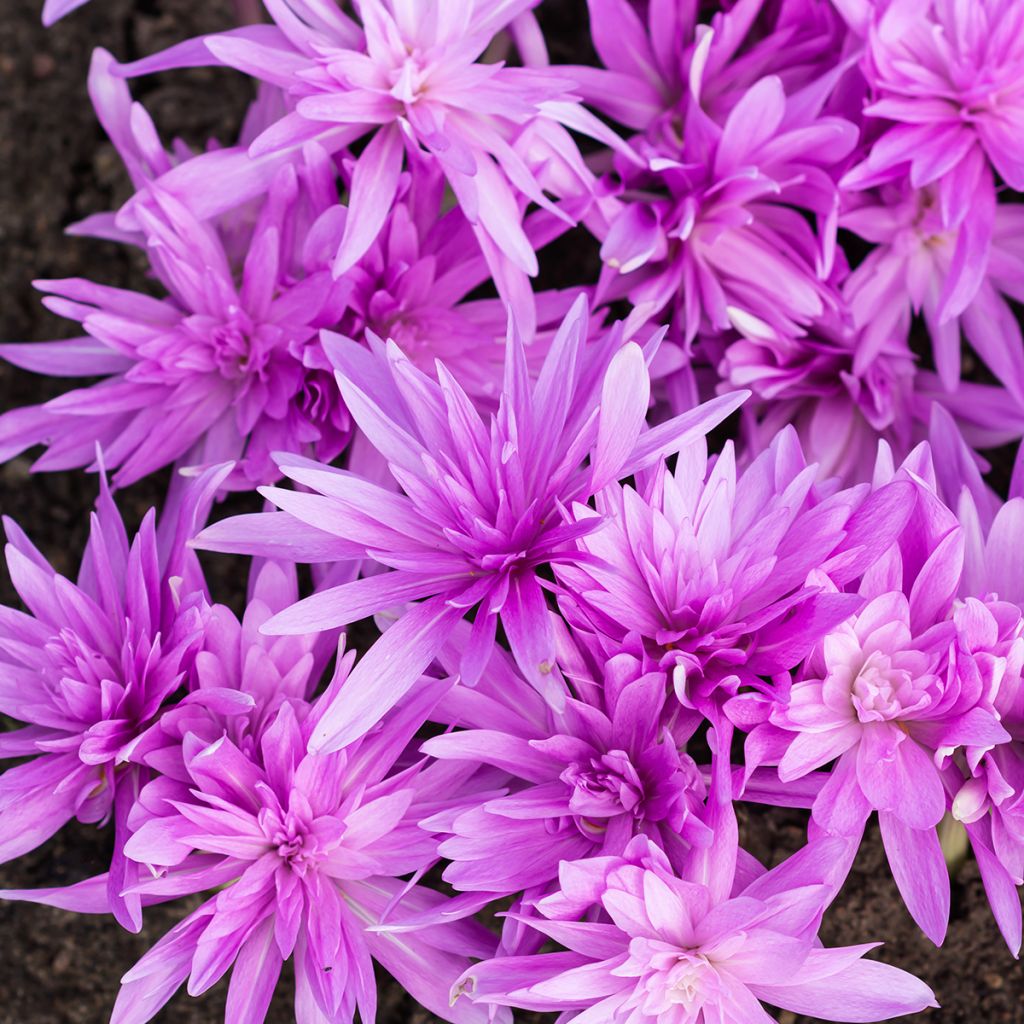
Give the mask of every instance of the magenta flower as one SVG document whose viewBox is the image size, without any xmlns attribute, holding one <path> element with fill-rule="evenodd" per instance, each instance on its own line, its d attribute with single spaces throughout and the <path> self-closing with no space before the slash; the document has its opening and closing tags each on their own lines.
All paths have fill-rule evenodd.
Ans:
<svg viewBox="0 0 1024 1024">
<path fill-rule="evenodd" d="M 156 186 L 148 190 L 149 202 L 137 208 L 153 270 L 169 294 L 162 300 L 77 279 L 36 282 L 55 310 L 82 323 L 87 336 L 69 341 L 3 347 L 1 355 L 20 366 L 60 376 L 96 375 L 106 378 L 96 385 L 68 392 L 43 406 L 14 410 L 0 418 L 0 457 L 7 459 L 35 443 L 45 443 L 48 449 L 36 468 L 54 470 L 89 465 L 97 442 L 122 486 L 174 462 L 208 464 L 241 460 L 230 485 L 244 487 L 276 478 L 270 450 L 307 450 L 331 459 L 347 442 L 348 422 L 318 340 L 319 328 L 332 323 L 331 298 L 335 286 L 328 270 L 321 269 L 292 284 L 288 277 L 287 217 L 298 196 L 297 172 L 289 166 L 279 173 L 253 230 L 239 284 L 218 232 Z"/>
<path fill-rule="evenodd" d="M 893 0 L 873 12 L 863 69 L 875 97 L 864 112 L 891 123 L 873 144 L 866 159 L 843 180 L 846 187 L 864 187 L 908 176 L 914 189 L 936 184 L 943 225 L 950 229 L 962 225 L 954 261 L 979 274 L 987 261 L 995 204 L 994 170 L 1011 189 L 1024 190 L 1024 162 L 1017 139 L 1024 115 L 1024 14 L 1014 0 L 982 0 L 966 6 L 933 0 Z"/>
<path fill-rule="evenodd" d="M 719 389 L 748 387 L 755 397 L 743 409 L 745 450 L 755 454 L 767 449 L 778 434 L 791 424 L 796 430 L 805 454 L 817 465 L 820 479 L 837 477 L 849 486 L 871 478 L 880 438 L 902 459 L 923 429 L 918 421 L 928 401 L 914 391 L 918 379 L 913 356 L 904 340 L 889 336 L 869 355 L 866 341 L 834 316 L 817 321 L 802 338 L 788 338 L 773 334 L 701 341 L 705 356 L 721 350 Z"/>
<path fill-rule="evenodd" d="M 402 603 L 421 599 L 381 639 L 353 671 L 344 700 L 327 712 L 312 738 L 318 749 L 335 749 L 371 725 L 414 684 L 469 609 L 479 608 L 461 666 L 468 682 L 477 680 L 492 646 L 499 614 L 516 660 L 529 683 L 558 700 L 559 686 L 552 630 L 538 568 L 575 556 L 573 540 L 599 526 L 600 518 L 568 522 L 561 510 L 573 501 L 584 502 L 611 482 L 644 468 L 706 432 L 740 404 L 744 394 L 725 396 L 648 431 L 644 426 L 650 387 L 644 352 L 633 342 L 622 345 L 622 328 L 608 333 L 597 346 L 586 347 L 587 307 L 582 297 L 562 323 L 533 385 L 528 379 L 522 342 L 513 326 L 508 339 L 504 385 L 496 414 L 482 419 L 459 383 L 439 364 L 439 384 L 417 371 L 394 343 L 373 353 L 340 338 L 330 345 L 344 400 L 364 435 L 384 458 L 403 495 L 348 473 L 285 456 L 280 470 L 313 493 L 268 489 L 264 494 L 288 514 L 224 520 L 200 536 L 203 547 L 318 561 L 372 559 L 395 570 L 322 591 L 274 618 L 265 628 L 283 632 L 308 632 L 347 624 Z"/>
<path fill-rule="evenodd" d="M 853 149 L 857 136 L 854 124 L 823 112 L 835 75 L 823 61 L 820 81 L 786 80 L 773 72 L 799 28 L 784 26 L 741 58 L 736 53 L 751 26 L 751 11 L 719 12 L 710 26 L 693 26 L 682 12 L 650 4 L 646 27 L 625 0 L 595 0 L 591 5 L 595 43 L 609 70 L 570 69 L 580 75 L 583 95 L 598 108 L 643 133 L 630 141 L 645 164 L 621 158 L 616 161 L 617 186 L 602 208 L 609 225 L 602 234 L 603 286 L 611 296 L 626 294 L 632 302 L 671 311 L 674 337 L 689 346 L 699 332 L 716 333 L 735 328 L 744 333 L 800 336 L 814 319 L 837 304 L 827 279 L 831 269 L 838 198 L 833 172 Z"/>
<path fill-rule="evenodd" d="M 844 213 L 839 223 L 876 246 L 842 286 L 856 328 L 862 333 L 855 365 L 860 368 L 910 333 L 912 315 L 922 315 L 927 326 L 935 365 L 944 389 L 953 393 L 961 380 L 962 335 L 1018 403 L 1024 405 L 1024 340 L 1008 300 L 1020 298 L 1024 259 L 1019 240 L 1024 220 L 1016 205 L 996 205 L 986 259 L 963 258 L 960 238 L 972 229 L 975 214 L 956 227 L 943 223 L 938 190 L 934 185 L 918 191 L 894 185 L 879 189 L 877 196 Z"/>
<path fill-rule="evenodd" d="M 473 956 L 487 955 L 494 942 L 482 927 L 461 922 L 398 935 L 374 930 L 394 907 L 416 913 L 435 910 L 444 898 L 397 877 L 424 869 L 435 857 L 435 841 L 415 823 L 431 803 L 437 770 L 418 765 L 405 772 L 392 770 L 431 706 L 448 683 L 443 681 L 391 717 L 376 733 L 329 755 L 308 755 L 305 750 L 321 709 L 289 695 L 249 708 L 228 705 L 229 715 L 218 714 L 229 690 L 207 690 L 188 719 L 169 720 L 168 740 L 180 736 L 179 768 L 144 787 L 132 815 L 134 830 L 125 853 L 154 874 L 135 890 L 161 898 L 221 889 L 160 940 L 125 977 L 111 1020 L 117 1024 L 140 1024 L 151 1019 L 187 977 L 192 996 L 206 991 L 234 964 L 225 1021 L 258 1024 L 263 1021 L 285 959 L 295 957 L 297 1021 L 351 1021 L 357 1009 L 363 1020 L 373 1021 L 377 999 L 372 960 L 378 960 L 421 1003 L 452 1022 L 484 1021 L 486 1015 L 469 1007 L 448 1008 L 448 988 Z M 249 693 L 266 684 L 259 661 L 247 656 L 243 665 Z M 353 659 L 345 656 L 323 701 L 329 702 L 342 686 Z"/>
<path fill-rule="evenodd" d="M 714 1020 L 729 1024 L 768 1024 L 773 1020 L 760 1002 L 826 1020 L 875 1022 L 937 1005 L 929 988 L 911 975 L 883 963 L 861 959 L 872 945 L 827 949 L 815 940 L 822 914 L 834 894 L 833 864 L 839 842 L 819 841 L 771 871 L 741 881 L 727 865 L 700 878 L 676 877 L 664 853 L 644 837 L 637 837 L 622 858 L 596 858 L 563 863 L 560 874 L 562 890 L 537 904 L 543 918 L 524 918 L 524 922 L 566 947 L 566 951 L 495 959 L 474 966 L 461 978 L 452 995 L 486 1004 L 559 1011 L 564 1022 L 695 1024 Z"/>
<path fill-rule="evenodd" d="M 407 151 L 436 160 L 497 273 L 502 264 L 531 275 L 537 272 L 536 256 L 523 228 L 520 197 L 572 222 L 545 194 L 545 189 L 569 179 L 574 195 L 587 194 L 592 179 L 563 125 L 591 133 L 609 145 L 618 143 L 613 134 L 579 107 L 564 81 L 543 71 L 478 61 L 495 36 L 536 4 L 536 0 L 453 0 L 424 12 L 394 0 L 373 0 L 359 5 L 357 23 L 332 2 L 291 1 L 267 8 L 275 26 L 255 26 L 188 42 L 121 68 L 122 75 L 138 75 L 185 65 L 218 64 L 234 67 L 284 90 L 293 109 L 263 133 L 250 148 L 251 156 L 277 158 L 315 139 L 332 153 L 370 135 L 352 173 L 349 219 L 332 267 L 337 276 L 354 266 L 380 233 L 396 195 Z M 255 174 L 241 188 L 260 188 Z M 264 161 L 269 174 L 275 162 Z"/>
<path fill-rule="evenodd" d="M 184 496 L 178 490 L 158 529 L 152 509 L 131 542 L 104 481 L 77 583 L 57 574 L 16 525 L 6 519 L 8 570 L 28 612 L 0 607 L 0 711 L 26 724 L 21 728 L 0 734 L 0 757 L 27 759 L 0 776 L 0 859 L 6 861 L 36 848 L 73 818 L 88 823 L 114 822 L 114 850 L 104 902 L 126 928 L 141 928 L 139 896 L 122 893 L 137 875 L 123 855 L 128 811 L 148 772 L 127 763 L 133 742 L 154 721 L 168 700 L 185 685 L 203 637 L 206 608 L 205 587 L 196 558 L 184 545 L 204 515 L 225 470 L 210 471 Z"/>
<path fill-rule="evenodd" d="M 954 610 L 964 558 L 964 532 L 934 494 L 920 481 L 914 515 L 899 540 L 861 581 L 860 591 L 870 602 L 849 622 L 831 630 L 804 665 L 789 693 L 778 698 L 765 722 L 752 729 L 746 747 L 747 772 L 764 762 L 777 763 L 782 783 L 794 781 L 831 762 L 837 762 L 813 804 L 814 822 L 832 834 L 859 837 L 872 810 L 878 810 L 882 837 L 895 880 L 913 917 L 936 944 L 943 940 L 949 914 L 949 881 L 935 828 L 950 804 L 943 772 L 951 756 L 963 748 L 975 764 L 986 750 L 1010 740 L 994 703 L 1001 674 L 993 665 L 998 658 L 1004 667 L 1016 631 L 1000 646 L 997 622 L 1006 617 L 996 606 L 991 613 L 979 602 Z M 762 704 L 761 696 L 739 699 L 739 703 Z"/>
<path fill-rule="evenodd" d="M 835 575 L 848 581 L 857 577 L 893 542 L 913 508 L 911 488 L 901 482 L 866 499 L 863 487 L 839 493 L 819 502 L 812 491 L 816 467 L 806 465 L 793 431 L 785 431 L 742 474 L 737 472 L 731 443 L 712 461 L 700 441 L 681 453 L 674 474 L 659 466 L 638 491 L 628 487 L 605 492 L 607 525 L 576 541 L 584 557 L 578 565 L 566 558 L 555 569 L 565 591 L 559 603 L 570 624 L 608 637 L 610 647 L 636 643 L 656 664 L 673 671 L 677 694 L 685 705 L 703 710 L 713 690 L 725 682 L 731 687 L 795 667 L 828 630 L 846 619 L 863 602 L 857 596 L 832 592 L 812 575 L 833 561 Z M 585 521 L 593 514 L 579 509 Z"/>
<path fill-rule="evenodd" d="M 662 673 L 643 673 L 637 661 L 624 653 L 606 661 L 600 650 L 587 650 L 565 638 L 558 656 L 570 683 L 561 709 L 553 709 L 527 687 L 503 655 L 494 654 L 477 686 L 468 692 L 460 687 L 447 694 L 431 717 L 463 728 L 428 740 L 420 749 L 436 758 L 495 766 L 508 776 L 508 795 L 469 795 L 423 825 L 452 835 L 440 845 L 440 854 L 450 862 L 443 877 L 457 888 L 506 894 L 547 884 L 557 877 L 560 862 L 590 856 L 621 855 L 634 835 L 646 834 L 663 849 L 678 868 L 691 848 L 710 846 L 712 835 L 704 819 L 707 790 L 701 771 L 684 749 L 687 737 L 665 708 L 665 683 Z"/>
</svg>

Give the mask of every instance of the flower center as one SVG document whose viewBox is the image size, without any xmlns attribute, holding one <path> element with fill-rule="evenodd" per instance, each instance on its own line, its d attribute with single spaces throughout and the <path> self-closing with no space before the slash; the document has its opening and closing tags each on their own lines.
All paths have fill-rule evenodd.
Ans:
<svg viewBox="0 0 1024 1024">
<path fill-rule="evenodd" d="M 281 815 L 270 812 L 262 822 L 265 835 L 282 860 L 286 862 L 293 871 L 301 877 L 314 865 L 323 858 L 324 852 L 304 821 L 291 810 Z"/>
<path fill-rule="evenodd" d="M 701 1010 L 708 1001 L 714 999 L 719 987 L 718 977 L 714 966 L 705 955 L 695 950 L 681 949 L 663 941 L 644 938 L 633 938 L 629 947 L 630 959 L 623 969 L 623 973 L 637 977 L 636 986 L 626 1005 L 647 1017 L 668 1024 L 693 1024 L 700 1019 Z"/>
<path fill-rule="evenodd" d="M 644 788 L 640 778 L 628 755 L 623 750 L 613 750 L 601 756 L 570 764 L 561 774 L 560 779 L 573 790 L 568 805 L 577 818 L 580 828 L 586 834 L 603 831 L 605 825 L 591 823 L 588 819 L 605 819 L 629 812 L 635 817 L 642 816 Z"/>
<path fill-rule="evenodd" d="M 910 672 L 894 667 L 890 657 L 879 652 L 872 652 L 865 661 L 853 684 L 851 697 L 860 722 L 891 721 L 901 716 L 909 704 L 916 703 L 914 680 Z"/>
<path fill-rule="evenodd" d="M 242 311 L 238 311 L 232 318 L 213 327 L 209 334 L 208 339 L 217 368 L 221 375 L 230 380 L 238 379 L 260 369 L 263 361 L 257 357 L 252 341 L 253 323 Z"/>
</svg>

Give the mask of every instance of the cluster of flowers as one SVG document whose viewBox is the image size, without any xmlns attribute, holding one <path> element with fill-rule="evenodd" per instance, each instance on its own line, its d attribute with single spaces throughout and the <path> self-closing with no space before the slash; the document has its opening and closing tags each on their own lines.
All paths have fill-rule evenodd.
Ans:
<svg viewBox="0 0 1024 1024">
<path fill-rule="evenodd" d="M 1009 952 L 1020 951 L 1024 837 L 1024 468 L 1003 501 L 985 482 L 984 449 L 1024 435 L 1024 344 L 1013 307 L 1024 291 L 1024 79 L 1024 6 L 1015 0 L 588 0 L 595 64 L 552 66 L 533 0 L 263 0 L 262 19 L 125 65 L 97 49 L 88 84 L 97 114 L 133 180 L 133 198 L 71 230 L 143 248 L 163 298 L 75 279 L 37 282 L 49 309 L 83 325 L 76 339 L 0 347 L 2 358 L 36 373 L 101 380 L 0 417 L 0 459 L 44 444 L 36 470 L 98 469 L 101 492 L 77 583 L 56 574 L 17 526 L 7 521 L 9 572 L 27 610 L 0 608 L 0 711 L 25 725 L 0 734 L 0 756 L 20 759 L 0 776 L 0 858 L 34 850 L 73 818 L 110 826 L 115 849 L 108 873 L 63 889 L 6 891 L 3 897 L 104 914 L 137 931 L 147 904 L 210 894 L 125 975 L 112 1021 L 143 1024 L 184 984 L 198 996 L 232 969 L 226 1021 L 262 1022 L 285 960 L 294 960 L 297 1024 L 374 1020 L 376 960 L 430 1011 L 457 1024 L 511 1021 L 510 1007 L 556 1011 L 577 1024 L 746 1024 L 773 1020 L 761 1004 L 835 1021 L 877 1021 L 936 1005 L 926 984 L 854 947 L 824 948 L 816 935 L 875 812 L 898 891 L 927 937 L 943 941 L 951 890 L 937 825 L 964 829 Z M 134 76 L 198 65 L 228 65 L 259 82 L 236 145 L 166 146 L 128 84 Z M 736 801 L 809 809 L 807 845 L 770 871 L 739 845 Z M 600 274 L 567 291 L 535 291 L 539 252 L 573 227 L 600 244 Z M 243 618 L 210 598 L 194 548 L 253 557 Z M 164 507 L 129 538 L 109 491 L 170 465 L 177 468 Z M 219 497 L 259 487 L 267 509 L 206 524 Z M 345 648 L 345 629 L 374 616 L 377 639 L 362 652 Z M 708 433 L 729 419 L 734 437 L 709 453 Z M 46 0 L 50 20 L 84 2 Z"/>
</svg>

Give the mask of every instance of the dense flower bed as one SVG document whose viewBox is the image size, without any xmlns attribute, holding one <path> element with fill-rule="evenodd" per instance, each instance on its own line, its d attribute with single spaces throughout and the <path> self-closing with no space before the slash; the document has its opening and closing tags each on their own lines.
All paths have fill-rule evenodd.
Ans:
<svg viewBox="0 0 1024 1024">
<path fill-rule="evenodd" d="M 426 1008 L 454 1024 L 512 1021 L 512 1008 L 558 1012 L 563 1024 L 746 1024 L 772 1020 L 765 1005 L 834 1021 L 879 1021 L 936 1005 L 927 985 L 856 946 L 824 948 L 818 932 L 875 812 L 897 890 L 925 935 L 943 943 L 951 893 L 942 834 L 969 842 L 1010 956 L 1020 953 L 1024 825 L 1024 470 L 997 494 L 983 452 L 1024 435 L 1024 345 L 1015 305 L 1024 298 L 1024 7 L 1010 0 L 588 0 L 594 64 L 553 65 L 530 0 L 266 0 L 238 5 L 240 26 L 127 63 L 95 50 L 88 93 L 135 187 L 129 202 L 72 230 L 144 250 L 158 295 L 73 279 L 36 281 L 48 309 L 82 325 L 73 340 L 0 346 L 3 359 L 36 373 L 96 382 L 0 415 L 0 460 L 41 446 L 36 471 L 88 469 L 100 492 L 78 578 L 59 576 L 28 539 L 34 524 L 6 521 L 8 570 L 24 608 L 0 607 L 0 713 L 18 724 L 0 737 L 0 860 L 32 852 L 74 818 L 112 830 L 110 871 L 67 888 L 0 891 L 0 897 L 107 915 L 137 932 L 149 904 L 205 895 L 124 977 L 111 1020 L 148 1022 L 183 983 L 198 996 L 231 970 L 226 1022 L 263 1022 L 285 960 L 295 969 L 297 1024 L 374 1020 L 377 962 Z M 204 64 L 230 67 L 254 79 L 254 97 L 235 145 L 170 143 L 130 91 L 134 77 Z M 770 871 L 738 844 L 738 802 L 807 809 L 807 845 Z M 566 267 L 572 288 L 534 289 L 544 249 L 574 228 L 597 241 L 600 273 Z M 246 607 L 240 618 L 209 593 L 195 549 L 251 557 Z M 117 508 L 116 489 L 173 466 L 167 498 L 130 537 Z M 259 490 L 265 510 L 227 518 L 214 511 L 228 493 Z M 355 649 L 345 634 L 370 619 L 375 641 Z M 84 3 L 46 1 L 47 22 Z"/>
</svg>

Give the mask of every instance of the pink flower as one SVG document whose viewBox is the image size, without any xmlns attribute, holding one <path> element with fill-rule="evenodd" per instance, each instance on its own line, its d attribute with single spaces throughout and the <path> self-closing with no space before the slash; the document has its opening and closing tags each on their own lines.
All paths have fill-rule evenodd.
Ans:
<svg viewBox="0 0 1024 1024">
<path fill-rule="evenodd" d="M 564 862 L 560 870 L 561 891 L 537 903 L 542 917 L 523 918 L 523 922 L 566 947 L 566 951 L 487 960 L 467 971 L 452 993 L 478 1003 L 560 1011 L 565 1022 L 621 1024 L 695 1024 L 712 1020 L 730 1024 L 768 1024 L 773 1020 L 760 1002 L 827 1020 L 872 1022 L 936 1006 L 930 989 L 911 975 L 887 965 L 860 959 L 870 946 L 825 949 L 815 939 L 821 916 L 833 894 L 836 841 L 818 841 L 766 874 L 758 864 L 755 877 L 734 877 L 728 866 L 711 869 L 705 877 L 676 876 L 662 852 L 644 837 L 636 838 L 623 856 Z"/>
</svg>

